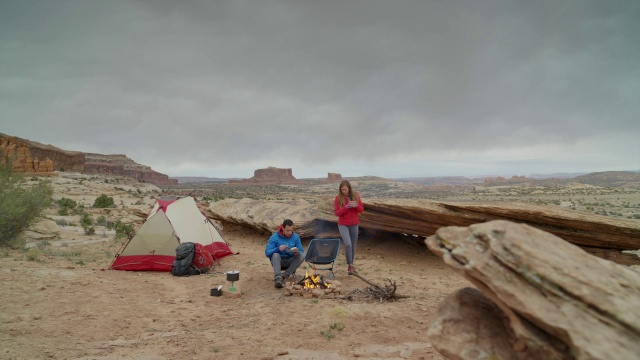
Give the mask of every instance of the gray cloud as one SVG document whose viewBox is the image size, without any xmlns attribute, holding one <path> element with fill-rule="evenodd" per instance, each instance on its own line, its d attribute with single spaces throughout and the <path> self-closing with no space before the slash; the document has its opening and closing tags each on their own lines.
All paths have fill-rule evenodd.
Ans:
<svg viewBox="0 0 640 360">
<path fill-rule="evenodd" d="M 351 176 L 371 174 L 384 176 L 461 174 L 503 171 L 521 174 L 559 171 L 579 165 L 578 171 L 638 169 L 640 124 L 638 120 L 640 84 L 639 3 L 634 1 L 546 1 L 519 3 L 504 1 L 348 1 L 187 1 L 3 1 L 0 6 L 0 131 L 73 150 L 127 154 L 135 160 L 172 175 L 251 176 L 253 168 L 270 166 L 293 167 L 295 176 L 322 176 L 332 170 Z M 598 158 L 607 153 L 607 161 L 583 161 L 584 157 Z"/>
</svg>

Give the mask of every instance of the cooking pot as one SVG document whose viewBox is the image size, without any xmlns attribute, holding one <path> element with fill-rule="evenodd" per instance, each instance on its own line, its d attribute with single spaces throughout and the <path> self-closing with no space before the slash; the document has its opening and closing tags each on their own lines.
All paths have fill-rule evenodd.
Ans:
<svg viewBox="0 0 640 360">
<path fill-rule="evenodd" d="M 230 272 L 226 272 L 227 280 L 227 281 L 234 282 L 239 280 L 239 272 L 237 271 L 228 271 Z"/>
</svg>

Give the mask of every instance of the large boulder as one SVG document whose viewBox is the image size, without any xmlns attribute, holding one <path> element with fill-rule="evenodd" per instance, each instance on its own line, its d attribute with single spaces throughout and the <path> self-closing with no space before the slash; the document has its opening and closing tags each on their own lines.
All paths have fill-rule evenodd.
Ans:
<svg viewBox="0 0 640 360">
<path fill-rule="evenodd" d="M 314 236 L 304 226 L 310 223 L 315 219 L 316 211 L 316 206 L 305 200 L 285 200 L 279 201 L 275 200 L 269 201 L 264 200 L 242 199 L 225 199 L 210 204 L 209 208 L 204 210 L 206 216 L 212 219 L 231 223 L 251 228 L 266 235 L 274 232 L 285 219 L 291 219 L 294 223 L 295 231 L 302 237 Z"/>
<path fill-rule="evenodd" d="M 438 351 L 453 358 L 501 358 L 496 354 L 509 353 L 513 359 L 553 358 L 564 359 L 634 359 L 640 354 L 640 313 L 637 309 L 640 297 L 640 273 L 628 267 L 595 257 L 554 235 L 528 225 L 499 220 L 465 227 L 446 227 L 440 229 L 426 241 L 429 248 L 476 286 L 493 305 L 490 312 L 481 297 L 467 294 L 466 298 L 471 300 L 463 304 L 461 293 L 444 301 L 462 305 L 443 306 L 429 329 L 430 339 Z M 477 316 L 472 319 L 484 324 L 472 327 L 459 321 L 461 313 L 477 314 L 486 313 L 490 320 Z M 488 338 L 479 333 L 489 324 L 505 324 L 500 334 Z M 464 334 L 479 341 L 466 341 L 462 347 L 457 334 Z M 488 355 L 484 357 L 467 357 L 464 351 Z"/>
<path fill-rule="evenodd" d="M 56 240 L 60 238 L 60 229 L 56 222 L 52 220 L 46 219 L 42 219 L 31 226 L 25 231 L 23 235 L 27 242 L 32 241 L 52 240 Z"/>
</svg>

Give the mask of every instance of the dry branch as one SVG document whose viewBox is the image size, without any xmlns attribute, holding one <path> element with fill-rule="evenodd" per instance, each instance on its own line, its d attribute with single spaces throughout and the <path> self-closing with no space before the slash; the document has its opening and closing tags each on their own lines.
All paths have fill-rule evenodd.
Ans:
<svg viewBox="0 0 640 360">
<path fill-rule="evenodd" d="M 373 282 L 365 278 L 361 275 L 357 273 L 352 274 L 366 283 L 371 286 L 366 290 L 368 296 L 373 297 L 380 300 L 381 303 L 384 300 L 390 301 L 394 301 L 403 298 L 408 298 L 409 296 L 405 295 L 401 295 L 396 293 L 397 287 L 396 282 L 389 279 L 384 279 L 389 283 L 386 285 L 380 285 Z"/>
</svg>

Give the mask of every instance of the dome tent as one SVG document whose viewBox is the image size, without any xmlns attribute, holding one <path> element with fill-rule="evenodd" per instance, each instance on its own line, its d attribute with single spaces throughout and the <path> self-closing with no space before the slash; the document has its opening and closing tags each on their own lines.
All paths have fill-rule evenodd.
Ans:
<svg viewBox="0 0 640 360">
<path fill-rule="evenodd" d="M 116 270 L 143 271 L 171 271 L 175 256 L 176 249 L 180 243 L 188 242 L 199 243 L 216 259 L 233 254 L 227 243 L 223 239 L 208 218 L 200 212 L 193 197 L 185 197 L 178 199 L 158 199 L 145 221 L 129 239 L 116 256 L 109 268 Z"/>
</svg>

